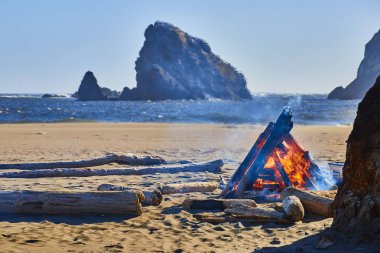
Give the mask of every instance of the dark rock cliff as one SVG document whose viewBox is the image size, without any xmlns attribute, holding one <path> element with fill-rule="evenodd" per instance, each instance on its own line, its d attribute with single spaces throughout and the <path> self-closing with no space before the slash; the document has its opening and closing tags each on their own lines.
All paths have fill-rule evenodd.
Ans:
<svg viewBox="0 0 380 253">
<path fill-rule="evenodd" d="M 97 82 L 97 80 L 94 75 L 91 71 L 87 71 L 84 76 L 79 87 L 77 95 L 78 99 L 84 101 L 106 100 L 106 98 L 103 94 L 101 89 Z"/>
<path fill-rule="evenodd" d="M 245 77 L 232 66 L 215 55 L 205 41 L 191 36 L 178 28 L 170 24 L 162 22 L 157 22 L 153 25 L 149 25 L 145 32 L 145 41 L 135 65 L 137 86 L 134 89 L 124 88 L 120 99 L 125 100 L 155 100 L 178 99 L 206 99 L 210 97 L 224 99 L 250 99 L 251 95 L 247 87 Z"/>
<path fill-rule="evenodd" d="M 380 73 L 380 31 L 378 31 L 369 42 L 365 45 L 365 53 L 364 58 L 360 64 L 355 81 L 354 79 L 345 89 L 341 86 L 334 89 L 328 96 L 329 99 L 359 99 L 363 98 L 366 93 L 373 84 Z"/>
</svg>

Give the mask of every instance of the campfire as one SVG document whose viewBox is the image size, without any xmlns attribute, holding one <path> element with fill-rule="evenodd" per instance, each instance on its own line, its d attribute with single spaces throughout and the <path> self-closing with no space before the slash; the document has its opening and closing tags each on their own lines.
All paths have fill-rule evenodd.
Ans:
<svg viewBox="0 0 380 253">
<path fill-rule="evenodd" d="M 246 191 L 263 193 L 267 195 L 280 192 L 287 187 L 291 186 L 299 189 L 318 190 L 318 186 L 330 184 L 322 177 L 319 167 L 315 164 L 307 151 L 303 150 L 296 140 L 290 133 L 293 126 L 292 117 L 292 111 L 290 107 L 285 107 L 275 123 L 270 122 L 263 133 L 259 137 L 240 166 L 233 175 L 220 196 L 224 198 L 234 198 L 241 197 Z"/>
</svg>

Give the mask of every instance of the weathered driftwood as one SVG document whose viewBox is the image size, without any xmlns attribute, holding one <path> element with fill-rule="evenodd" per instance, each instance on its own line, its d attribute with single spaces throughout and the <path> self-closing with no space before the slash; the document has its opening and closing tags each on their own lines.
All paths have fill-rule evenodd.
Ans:
<svg viewBox="0 0 380 253">
<path fill-rule="evenodd" d="M 289 196 L 295 196 L 299 198 L 305 210 L 308 212 L 320 215 L 326 217 L 333 217 L 333 213 L 332 208 L 333 199 L 321 196 L 320 196 L 316 194 L 291 187 L 289 187 L 284 189 L 281 193 L 281 198 L 283 199 Z"/>
<path fill-rule="evenodd" d="M 0 173 L 0 178 L 32 178 L 55 177 L 82 177 L 99 176 L 122 175 L 140 175 L 160 173 L 169 173 L 192 172 L 210 172 L 217 173 L 221 172 L 221 168 L 223 165 L 223 160 L 216 160 L 214 161 L 199 163 L 184 164 L 178 165 L 170 165 L 155 167 L 124 168 L 102 169 L 89 169 L 91 168 L 83 169 L 48 169 L 27 171 L 15 172 L 8 172 Z"/>
<path fill-rule="evenodd" d="M 283 141 L 283 137 L 290 132 L 293 126 L 293 122 L 291 120 L 292 116 L 292 112 L 290 108 L 286 107 L 282 112 L 274 125 L 271 130 L 270 133 L 261 149 L 257 153 L 255 158 L 251 165 L 247 171 L 241 178 L 234 193 L 231 195 L 237 197 L 245 191 L 250 190 L 258 178 L 259 174 L 258 171 L 264 167 L 270 155 L 275 149 L 276 146 Z"/>
<path fill-rule="evenodd" d="M 256 218 L 249 218 L 245 217 L 233 216 L 226 214 L 205 213 L 200 213 L 198 214 L 193 214 L 193 217 L 199 221 L 207 222 L 212 223 L 234 222 L 239 222 L 260 223 L 265 223 L 272 222 L 282 224 L 290 224 L 291 222 L 290 220 L 284 219 L 278 219 L 260 218 L 254 217 Z"/>
<path fill-rule="evenodd" d="M 255 201 L 247 199 L 186 199 L 182 204 L 183 208 L 186 210 L 196 209 L 197 210 L 224 210 L 228 208 L 237 204 L 242 204 L 253 207 L 257 205 Z"/>
<path fill-rule="evenodd" d="M 143 210 L 140 202 L 144 200 L 144 195 L 140 192 L 131 192 L 127 191 L 121 192 L 56 192 L 50 191 L 46 192 L 32 191 L 0 191 L 0 213 L 3 214 L 84 214 L 119 214 L 123 215 L 128 214 L 141 215 Z"/>
<path fill-rule="evenodd" d="M 267 219 L 274 220 L 274 219 L 281 220 L 285 220 L 287 216 L 283 213 L 271 208 L 255 207 L 249 206 L 242 204 L 236 204 L 224 210 L 225 213 L 235 215 L 240 217 L 251 218 Z"/>
<path fill-rule="evenodd" d="M 159 191 L 160 190 L 162 194 L 171 194 L 179 193 L 200 192 L 212 192 L 217 189 L 218 189 L 219 185 L 219 182 L 191 182 L 187 183 L 167 184 L 159 187 Z"/>
<path fill-rule="evenodd" d="M 257 156 L 257 154 L 260 149 L 265 142 L 265 141 L 268 137 L 269 136 L 274 125 L 274 123 L 270 122 L 266 128 L 263 133 L 261 133 L 253 146 L 243 161 L 235 172 L 232 176 L 228 183 L 221 194 L 221 197 L 225 197 L 229 195 L 235 189 L 233 189 L 236 183 L 237 184 L 241 179 L 241 178 L 244 174 L 252 165 Z"/>
<path fill-rule="evenodd" d="M 293 221 L 299 221 L 303 219 L 304 215 L 304 208 L 299 198 L 295 196 L 289 196 L 285 198 L 284 198 L 282 202 L 282 206 L 288 218 Z"/>
<path fill-rule="evenodd" d="M 141 191 L 144 195 L 144 199 L 142 202 L 143 204 L 157 206 L 161 204 L 163 198 L 161 193 L 158 189 L 153 191 Z M 102 184 L 97 187 L 97 190 L 100 191 L 134 191 L 141 192 L 137 190 L 127 187 L 109 184 Z"/>
<path fill-rule="evenodd" d="M 164 159 L 158 156 L 138 156 L 130 154 L 126 155 L 119 154 L 115 154 L 111 153 L 104 156 L 98 157 L 91 159 L 87 159 L 75 161 L 48 162 L 36 163 L 29 163 L 7 164 L 0 164 L 0 169 L 9 169 L 32 170 L 48 169 L 61 168 L 76 168 L 91 167 L 96 166 L 113 163 L 123 164 L 130 165 L 145 165 L 143 166 L 157 165 L 165 163 Z"/>
</svg>

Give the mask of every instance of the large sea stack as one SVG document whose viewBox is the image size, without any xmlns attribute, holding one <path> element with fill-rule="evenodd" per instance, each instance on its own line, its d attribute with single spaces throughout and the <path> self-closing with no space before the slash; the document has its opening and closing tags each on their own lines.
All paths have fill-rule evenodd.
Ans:
<svg viewBox="0 0 380 253">
<path fill-rule="evenodd" d="M 333 224 L 333 228 L 346 232 L 352 235 L 359 235 L 366 240 L 376 240 L 380 241 L 380 76 L 374 85 L 367 93 L 358 107 L 357 116 L 354 123 L 353 129 L 349 137 L 347 142 L 346 161 L 344 166 L 343 183 L 338 192 L 334 202 L 335 214 Z"/>
<path fill-rule="evenodd" d="M 345 89 L 341 86 L 334 89 L 328 96 L 329 99 L 362 99 L 368 90 L 372 85 L 375 81 L 378 75 L 380 75 L 380 31 L 378 31 L 369 42 L 365 45 L 365 53 L 364 58 L 360 64 L 355 81 L 354 79 Z"/>
<path fill-rule="evenodd" d="M 250 99 L 251 95 L 247 87 L 245 77 L 232 66 L 221 59 L 211 51 L 210 46 L 204 41 L 198 38 L 193 37 L 174 26 L 168 23 L 162 22 L 157 22 L 153 25 L 149 25 L 145 32 L 145 41 L 138 58 L 135 64 L 137 85 L 134 89 L 124 88 L 120 99 L 125 100 L 155 100 L 178 99 L 205 99 L 209 98 L 232 99 Z"/>
<path fill-rule="evenodd" d="M 94 75 L 91 71 L 87 71 L 84 76 L 79 87 L 77 95 L 79 100 L 86 101 L 88 101 L 105 100 L 106 98 L 103 94 L 101 89 L 97 82 L 97 80 Z"/>
</svg>

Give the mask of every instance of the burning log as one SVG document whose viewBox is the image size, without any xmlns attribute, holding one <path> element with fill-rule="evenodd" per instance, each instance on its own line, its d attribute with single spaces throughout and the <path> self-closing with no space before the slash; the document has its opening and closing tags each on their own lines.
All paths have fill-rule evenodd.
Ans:
<svg viewBox="0 0 380 253">
<path fill-rule="evenodd" d="M 219 185 L 219 182 L 192 182 L 188 183 L 168 184 L 158 187 L 162 194 L 170 194 L 181 193 L 200 192 L 212 192 L 217 189 L 218 189 Z"/>
<path fill-rule="evenodd" d="M 8 172 L 0 173 L 0 178 L 32 178 L 55 177 L 82 177 L 99 176 L 122 175 L 142 175 L 160 173 L 166 173 L 195 172 L 208 172 L 217 173 L 221 172 L 221 168 L 223 165 L 223 160 L 216 160 L 208 162 L 200 163 L 195 163 L 179 165 L 170 165 L 158 167 L 125 168 L 103 169 L 48 169 L 28 171 L 14 172 Z"/>
<path fill-rule="evenodd" d="M 282 205 L 285 212 L 288 218 L 293 221 L 299 221 L 303 219 L 304 215 L 304 208 L 300 200 L 300 199 L 295 196 L 289 196 L 285 198 L 284 198 L 282 202 Z"/>
<path fill-rule="evenodd" d="M 0 213 L 5 214 L 113 214 L 124 215 L 126 214 L 141 215 L 143 211 L 140 202 L 144 200 L 144 195 L 140 192 L 137 191 L 133 192 L 128 191 L 118 192 L 55 192 L 51 191 L 47 192 L 29 191 L 0 191 Z"/>
<path fill-rule="evenodd" d="M 234 215 L 239 217 L 250 218 L 268 219 L 271 220 L 285 220 L 287 216 L 283 213 L 271 208 L 255 207 L 248 206 L 243 204 L 236 204 L 224 210 L 225 213 Z"/>
<path fill-rule="evenodd" d="M 226 214 L 205 213 L 201 213 L 199 214 L 193 214 L 193 217 L 199 221 L 207 222 L 212 223 L 236 222 L 240 222 L 261 223 L 265 223 L 272 222 L 280 224 L 290 224 L 291 222 L 290 220 L 284 219 L 276 219 L 260 218 L 254 217 L 256 218 L 241 217 L 237 216 L 233 216 Z"/>
<path fill-rule="evenodd" d="M 239 204 L 243 204 L 247 206 L 253 206 L 251 207 L 257 206 L 256 202 L 252 200 L 248 199 L 186 199 L 182 204 L 183 208 L 186 210 L 190 210 L 194 209 L 199 210 L 225 210 L 225 209 L 233 206 Z"/>
<path fill-rule="evenodd" d="M 333 217 L 332 207 L 333 199 L 324 197 L 313 193 L 304 191 L 293 187 L 288 187 L 281 192 L 281 198 L 284 199 L 289 196 L 294 196 L 298 197 L 302 204 L 305 210 L 308 212 L 320 215 L 326 217 Z"/>
<path fill-rule="evenodd" d="M 142 191 L 143 195 L 144 195 L 144 199 L 141 203 L 148 205 L 159 206 L 161 203 L 163 198 L 161 192 L 157 190 L 153 190 L 155 191 Z M 134 189 L 133 189 L 127 187 L 109 184 L 103 184 L 98 186 L 97 190 L 100 191 L 122 191 L 141 192 Z"/>
<path fill-rule="evenodd" d="M 29 163 L 7 164 L 0 164 L 0 169 L 8 169 L 31 170 L 49 169 L 60 168 L 77 168 L 90 167 L 102 165 L 106 164 L 115 163 L 129 165 L 143 165 L 148 166 L 153 165 L 157 165 L 165 163 L 164 159 L 158 156 L 138 156 L 130 154 L 128 155 L 115 154 L 111 153 L 104 156 L 91 159 L 87 159 L 76 161 L 47 162 L 39 163 Z"/>
</svg>

